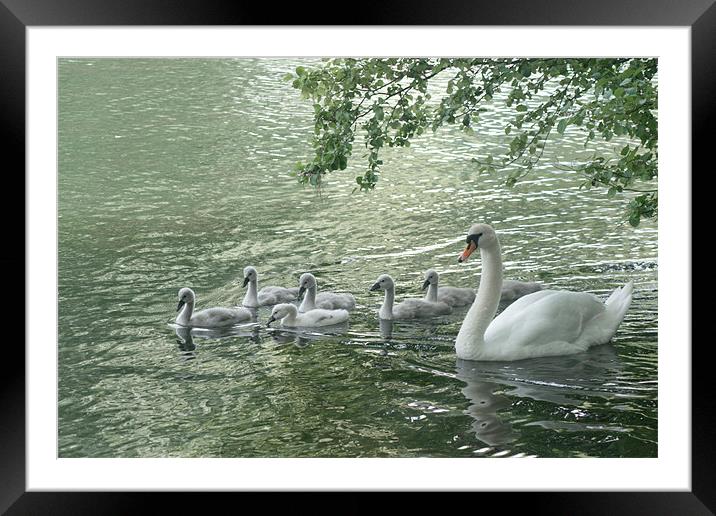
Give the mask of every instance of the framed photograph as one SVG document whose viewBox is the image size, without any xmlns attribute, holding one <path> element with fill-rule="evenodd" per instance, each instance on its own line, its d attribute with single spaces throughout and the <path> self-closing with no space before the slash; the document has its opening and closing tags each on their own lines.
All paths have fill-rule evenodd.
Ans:
<svg viewBox="0 0 716 516">
<path fill-rule="evenodd" d="M 435 491 L 530 492 L 518 502 L 540 513 L 566 511 L 578 504 L 621 514 L 709 513 L 716 505 L 712 487 L 711 400 L 706 399 L 706 352 L 691 346 L 691 169 L 703 154 L 706 121 L 712 109 L 714 8 L 711 2 L 690 2 L 679 8 L 640 4 L 648 19 L 621 5 L 557 9 L 553 3 L 499 6 L 456 6 L 356 16 L 355 25 L 282 25 L 286 12 L 272 26 L 254 25 L 265 14 L 258 8 L 196 6 L 168 13 L 159 6 L 130 8 L 76 1 L 57 6 L 5 2 L 2 12 L 5 69 L 6 152 L 26 164 L 26 346 L 13 363 L 26 365 L 4 379 L 10 425 L 4 426 L 2 509 L 19 515 L 59 503 L 77 513 L 89 495 L 109 510 L 140 504 L 131 494 L 77 495 L 81 491 Z"/>
</svg>

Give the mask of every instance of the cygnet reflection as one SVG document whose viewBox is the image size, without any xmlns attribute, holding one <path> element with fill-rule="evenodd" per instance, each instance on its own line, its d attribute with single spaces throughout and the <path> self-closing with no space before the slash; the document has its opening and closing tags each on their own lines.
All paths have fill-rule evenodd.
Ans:
<svg viewBox="0 0 716 516">
<path fill-rule="evenodd" d="M 380 334 L 382 339 L 388 340 L 392 338 L 393 330 L 393 326 L 394 322 L 391 320 L 383 319 L 379 318 L 380 330 Z"/>
</svg>

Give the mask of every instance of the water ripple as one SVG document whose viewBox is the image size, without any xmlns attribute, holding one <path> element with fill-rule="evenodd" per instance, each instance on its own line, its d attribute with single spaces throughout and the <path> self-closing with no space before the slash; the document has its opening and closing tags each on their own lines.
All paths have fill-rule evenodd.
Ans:
<svg viewBox="0 0 716 516">
<path fill-rule="evenodd" d="M 264 59 L 66 59 L 59 65 L 59 454 L 63 457 L 259 457 L 282 456 L 401 457 L 511 457 L 656 456 L 658 259 L 656 223 L 647 222 L 636 230 L 618 223 L 630 196 L 607 199 L 603 191 L 578 189 L 580 179 L 555 168 L 594 151 L 577 131 L 551 141 L 535 173 L 509 190 L 501 186 L 501 177 L 478 175 L 470 158 L 505 148 L 501 122 L 510 112 L 498 103 L 490 107 L 495 118 L 480 127 L 476 138 L 450 128 L 418 137 L 408 149 L 385 149 L 382 177 L 374 193 L 353 193 L 355 176 L 363 173 L 359 140 L 347 171 L 331 174 L 321 195 L 299 186 L 288 173 L 295 162 L 311 155 L 312 110 L 281 77 L 303 61 Z M 500 232 L 507 278 L 541 282 L 553 288 L 590 292 L 603 297 L 627 280 L 635 281 L 635 299 L 613 343 L 570 358 L 487 364 L 456 361 L 452 344 L 466 310 L 431 322 L 396 322 L 386 333 L 375 318 L 382 297 L 367 290 L 380 273 L 390 273 L 396 281 L 398 298 L 421 296 L 422 273 L 428 268 L 438 269 L 446 285 L 477 286 L 481 263 L 456 264 L 466 229 L 477 220 L 492 223 Z M 358 304 L 347 329 L 296 333 L 257 326 L 225 335 L 198 331 L 183 333 L 167 325 L 175 316 L 177 289 L 190 285 L 197 293 L 199 306 L 239 304 L 244 295 L 240 272 L 249 263 L 259 268 L 262 283 L 295 287 L 302 272 L 313 271 L 321 288 L 354 293 Z M 266 322 L 269 310 L 261 307 L 258 322 Z"/>
</svg>

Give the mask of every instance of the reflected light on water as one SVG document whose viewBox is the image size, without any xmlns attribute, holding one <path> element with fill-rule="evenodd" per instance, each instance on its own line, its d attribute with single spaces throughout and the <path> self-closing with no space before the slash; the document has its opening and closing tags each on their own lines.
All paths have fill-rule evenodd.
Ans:
<svg viewBox="0 0 716 516">
<path fill-rule="evenodd" d="M 535 172 L 509 190 L 498 176 L 478 175 L 470 158 L 505 147 L 503 123 L 511 112 L 496 98 L 489 121 L 472 138 L 451 127 L 419 137 L 407 149 L 385 149 L 382 175 L 374 193 L 351 193 L 363 166 L 359 141 L 347 170 L 330 174 L 321 195 L 298 185 L 288 172 L 311 154 L 312 108 L 280 77 L 305 61 L 272 59 L 76 59 L 59 61 L 59 457 L 595 457 L 657 456 L 657 226 L 653 221 L 632 229 L 620 219 L 629 196 L 607 198 L 604 191 L 578 189 L 580 179 L 555 167 L 597 150 L 576 131 L 551 139 Z M 602 297 L 631 279 L 635 283 L 634 301 L 612 343 L 579 355 L 505 363 L 462 363 L 455 358 L 454 340 L 467 307 L 431 321 L 378 321 L 376 314 L 383 297 L 367 291 L 377 276 L 388 272 L 396 282 L 396 299 L 421 296 L 424 270 L 435 268 L 447 286 L 477 287 L 481 270 L 479 260 L 461 265 L 456 261 L 469 225 L 478 221 L 492 223 L 500 235 L 507 279 L 539 282 L 550 288 L 591 292 Z M 242 270 L 255 264 L 265 285 L 297 286 L 301 273 L 312 271 L 323 290 L 354 293 L 357 304 L 346 327 L 317 332 L 264 327 L 271 310 L 257 308 L 255 324 L 220 332 L 173 328 L 178 288 L 191 286 L 206 306 L 235 306 L 243 300 Z"/>
</svg>

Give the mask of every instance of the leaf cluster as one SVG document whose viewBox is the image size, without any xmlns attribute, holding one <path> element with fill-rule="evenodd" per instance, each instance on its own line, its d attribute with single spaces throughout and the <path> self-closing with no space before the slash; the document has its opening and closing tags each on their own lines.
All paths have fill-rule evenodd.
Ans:
<svg viewBox="0 0 716 516">
<path fill-rule="evenodd" d="M 356 135 L 361 134 L 367 168 L 355 179 L 359 190 L 373 190 L 379 178 L 381 165 L 380 152 L 384 147 L 408 147 L 413 139 L 428 130 L 436 131 L 445 124 L 458 126 L 470 135 L 489 110 L 485 107 L 498 95 L 514 113 L 504 128 L 506 140 L 503 155 L 488 154 L 472 158 L 479 172 L 492 174 L 502 171 L 506 185 L 511 186 L 530 173 L 541 158 L 548 140 L 572 130 L 581 131 L 585 148 L 594 140 L 609 142 L 616 138 L 629 142 L 611 155 L 597 154 L 571 169 L 583 177 L 582 187 L 605 187 L 608 198 L 633 189 L 635 182 L 645 182 L 651 186 L 649 190 L 635 189 L 641 194 L 629 202 L 626 215 L 630 223 L 637 225 L 642 217 L 656 217 L 658 200 L 654 184 L 657 174 L 658 153 L 656 59 L 592 59 L 376 58 L 372 59 L 332 59 L 311 70 L 300 67 L 286 77 L 303 97 L 312 101 L 314 110 L 313 158 L 309 163 L 296 165 L 295 173 L 300 182 L 318 186 L 327 172 L 345 169 L 353 152 Z M 439 75 L 445 77 L 445 90 L 439 99 L 432 99 L 428 89 L 431 79 Z"/>
</svg>

